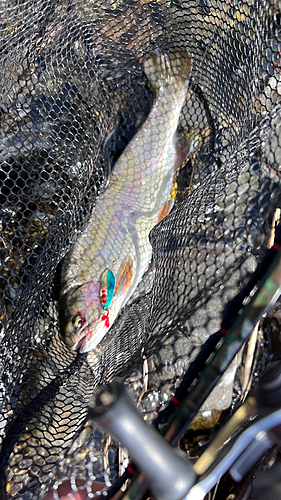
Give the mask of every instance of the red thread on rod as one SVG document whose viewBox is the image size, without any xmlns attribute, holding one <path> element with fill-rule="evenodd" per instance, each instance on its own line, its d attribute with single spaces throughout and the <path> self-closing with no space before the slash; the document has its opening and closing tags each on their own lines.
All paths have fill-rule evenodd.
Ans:
<svg viewBox="0 0 281 500">
<path fill-rule="evenodd" d="M 274 243 L 272 248 L 278 251 L 281 249 L 281 246 L 277 243 L 276 242 Z"/>
<path fill-rule="evenodd" d="M 173 403 L 178 406 L 182 405 L 181 404 L 181 403 L 174 395 L 172 398 Z"/>
<path fill-rule="evenodd" d="M 128 472 L 132 475 L 134 475 L 135 471 L 130 464 L 129 464 L 127 468 Z"/>
<path fill-rule="evenodd" d="M 224 335 L 228 333 L 228 330 L 224 328 L 220 328 L 219 332 L 223 334 Z"/>
</svg>

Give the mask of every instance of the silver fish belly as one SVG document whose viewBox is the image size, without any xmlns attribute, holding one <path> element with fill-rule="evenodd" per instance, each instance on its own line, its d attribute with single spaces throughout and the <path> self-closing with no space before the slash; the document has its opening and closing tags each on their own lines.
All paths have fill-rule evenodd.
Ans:
<svg viewBox="0 0 281 500">
<path fill-rule="evenodd" d="M 152 52 L 144 58 L 143 69 L 156 95 L 150 114 L 141 128 L 130 142 L 116 163 L 107 188 L 98 198 L 93 215 L 75 244 L 63 262 L 61 277 L 60 308 L 60 323 L 63 337 L 67 345 L 72 349 L 80 349 L 80 352 L 87 352 L 93 349 L 102 339 L 120 311 L 132 294 L 150 263 L 152 253 L 148 235 L 153 226 L 167 214 L 172 205 L 169 199 L 175 168 L 177 154 L 176 147 L 176 132 L 179 118 L 187 93 L 187 86 L 191 70 L 191 58 L 186 49 L 172 51 L 168 53 Z"/>
</svg>

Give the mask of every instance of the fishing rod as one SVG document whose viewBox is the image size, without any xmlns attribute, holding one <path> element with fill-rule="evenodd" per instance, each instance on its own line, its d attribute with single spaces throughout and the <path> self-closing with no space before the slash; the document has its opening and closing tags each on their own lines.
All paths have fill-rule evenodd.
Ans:
<svg viewBox="0 0 281 500">
<path fill-rule="evenodd" d="M 172 398 L 168 421 L 162 430 L 166 441 L 175 446 L 188 427 L 201 406 L 238 352 L 250 335 L 255 325 L 268 308 L 276 299 L 279 294 L 281 279 L 280 244 L 281 237 L 279 228 L 277 228 L 275 242 L 253 274 L 247 285 L 233 300 L 227 308 L 223 318 L 221 329 L 205 345 L 198 357 L 191 365 L 178 390 Z M 250 303 L 244 307 L 242 314 L 238 314 L 244 300 L 258 284 L 258 288 Z M 138 498 L 141 487 L 130 487 L 134 494 L 126 493 L 125 498 L 129 500 Z M 130 464 L 126 472 L 126 478 L 134 476 L 137 470 L 134 464 Z M 205 364 L 210 355 L 210 350 L 215 348 L 222 338 L 223 339 L 219 348 L 215 350 L 211 359 Z M 157 417 L 156 426 L 164 419 L 163 415 Z M 108 492 L 109 499 L 115 492 L 117 486 Z M 198 375 L 197 381 L 189 391 L 188 387 Z M 95 411 L 94 406 L 90 411 L 90 416 L 95 419 Z M 117 481 L 119 486 L 124 476 Z M 110 432 L 114 435 L 114 429 Z M 168 411 L 164 416 L 167 418 Z M 138 484 L 140 482 L 138 473 Z M 228 326 L 233 322 L 227 331 Z M 100 394 L 101 388 L 96 397 Z"/>
</svg>

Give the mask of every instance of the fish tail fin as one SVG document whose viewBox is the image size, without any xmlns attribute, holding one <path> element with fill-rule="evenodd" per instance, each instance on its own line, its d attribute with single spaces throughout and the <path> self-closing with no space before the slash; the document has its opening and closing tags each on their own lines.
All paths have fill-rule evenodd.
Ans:
<svg viewBox="0 0 281 500">
<path fill-rule="evenodd" d="M 163 52 L 159 50 L 152 51 L 144 57 L 143 66 L 144 73 L 150 82 L 152 87 L 156 92 L 160 88 L 169 84 L 173 85 L 182 83 L 186 84 L 190 76 L 192 65 L 191 57 L 188 51 L 184 48 L 178 49 L 169 50 L 169 52 Z"/>
</svg>

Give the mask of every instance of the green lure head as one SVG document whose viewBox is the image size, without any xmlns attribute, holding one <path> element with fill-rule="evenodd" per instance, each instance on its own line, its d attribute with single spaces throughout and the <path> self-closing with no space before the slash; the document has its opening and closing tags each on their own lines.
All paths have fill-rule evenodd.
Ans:
<svg viewBox="0 0 281 500">
<path fill-rule="evenodd" d="M 103 273 L 100 280 L 100 300 L 102 308 L 106 310 L 110 307 L 114 293 L 115 287 L 115 277 L 112 271 L 108 269 L 106 269 Z"/>
</svg>

